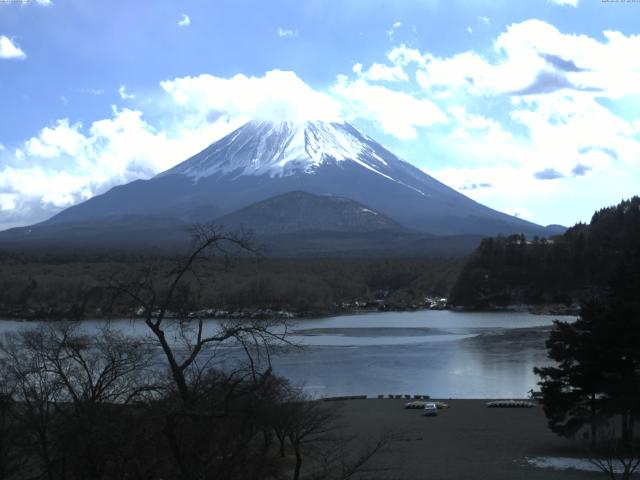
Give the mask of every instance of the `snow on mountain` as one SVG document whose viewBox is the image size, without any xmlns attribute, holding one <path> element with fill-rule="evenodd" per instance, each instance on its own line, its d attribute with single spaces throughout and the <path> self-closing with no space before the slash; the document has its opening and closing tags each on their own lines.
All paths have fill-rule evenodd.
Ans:
<svg viewBox="0 0 640 480">
<path fill-rule="evenodd" d="M 368 143 L 362 141 L 365 136 L 348 124 L 332 123 L 319 121 L 287 122 L 252 121 L 188 160 L 159 175 L 178 174 L 187 175 L 195 180 L 217 174 L 252 175 L 262 175 L 267 174 L 271 177 L 289 176 L 298 173 L 312 174 L 326 161 L 342 162 L 351 161 L 377 174 L 392 180 L 390 176 L 382 171 L 389 165 Z"/>
<path fill-rule="evenodd" d="M 546 235 L 544 227 L 496 211 L 472 200 L 401 159 L 378 143 L 349 124 L 309 121 L 299 123 L 285 122 L 252 121 L 212 144 L 196 155 L 149 180 L 139 180 L 120 186 L 66 210 L 44 223 L 49 225 L 77 222 L 98 222 L 100 218 L 125 215 L 147 215 L 178 219 L 183 222 L 212 221 L 255 203 L 296 190 L 316 195 L 348 198 L 396 222 L 405 228 L 437 235 L 479 234 L 484 235 L 519 233 Z"/>
</svg>

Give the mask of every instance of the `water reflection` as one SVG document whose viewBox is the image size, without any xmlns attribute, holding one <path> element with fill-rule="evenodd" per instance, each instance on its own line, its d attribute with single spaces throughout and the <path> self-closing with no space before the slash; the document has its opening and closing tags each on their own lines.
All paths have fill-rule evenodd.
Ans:
<svg viewBox="0 0 640 480">
<path fill-rule="evenodd" d="M 533 373 L 533 366 L 547 364 L 543 341 L 554 318 L 521 313 L 466 313 L 446 311 L 430 312 L 392 313 L 339 317 L 306 321 L 297 328 L 298 337 L 308 346 L 304 351 L 275 358 L 276 370 L 305 387 L 310 393 L 323 396 L 332 395 L 425 394 L 442 398 L 485 398 L 522 397 L 536 385 L 537 379 Z M 526 335 L 510 333 L 524 331 Z"/>
<path fill-rule="evenodd" d="M 335 395 L 426 394 L 441 398 L 490 398 L 523 397 L 529 389 L 534 388 L 537 380 L 532 371 L 534 366 L 546 364 L 544 341 L 554 318 L 523 313 L 467 313 L 444 311 L 401 313 L 394 312 L 344 316 L 300 321 L 294 327 L 293 340 L 304 345 L 304 349 L 274 356 L 274 371 L 287 377 L 314 395 L 325 396 Z M 126 320 L 112 320 L 110 324 L 128 334 L 138 336 L 147 335 L 147 328 L 143 323 Z M 0 333 L 17 330 L 33 326 L 33 322 L 2 321 L 0 325 Z M 83 322 L 83 328 L 90 332 L 102 328 L 106 322 L 95 320 Z M 207 327 L 212 330 L 219 324 L 212 320 Z"/>
</svg>

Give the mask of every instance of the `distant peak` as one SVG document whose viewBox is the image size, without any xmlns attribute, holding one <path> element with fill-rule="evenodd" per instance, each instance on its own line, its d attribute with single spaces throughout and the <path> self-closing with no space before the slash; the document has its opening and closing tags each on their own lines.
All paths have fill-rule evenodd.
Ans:
<svg viewBox="0 0 640 480">
<path fill-rule="evenodd" d="M 263 128 L 267 127 L 277 131 L 282 131 L 305 130 L 311 128 L 320 128 L 324 129 L 331 128 L 343 128 L 347 126 L 355 130 L 355 128 L 346 122 L 340 121 L 312 120 L 294 120 L 290 119 L 282 120 L 263 120 L 257 119 L 251 121 L 244 125 L 244 127 L 251 128 Z"/>
<path fill-rule="evenodd" d="M 177 173 L 189 176 L 196 180 L 213 175 L 268 175 L 272 177 L 280 177 L 303 173 L 312 174 L 325 163 L 353 162 L 373 172 L 390 179 L 389 175 L 383 172 L 389 164 L 378 154 L 383 148 L 349 124 L 316 120 L 293 121 L 289 120 L 272 121 L 266 120 L 252 120 L 190 159 L 164 173 Z"/>
</svg>

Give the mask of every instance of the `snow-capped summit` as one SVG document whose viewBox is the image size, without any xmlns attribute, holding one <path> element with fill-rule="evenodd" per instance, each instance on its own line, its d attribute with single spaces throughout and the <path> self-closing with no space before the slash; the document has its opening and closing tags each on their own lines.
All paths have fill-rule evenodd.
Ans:
<svg viewBox="0 0 640 480">
<path fill-rule="evenodd" d="M 62 212 L 43 224 L 51 226 L 79 222 L 101 223 L 100 219 L 126 216 L 176 219 L 181 222 L 212 221 L 255 203 L 296 191 L 324 197 L 331 196 L 349 199 L 398 223 L 402 228 L 439 235 L 517 233 L 545 235 L 545 228 L 486 207 L 443 184 L 397 156 L 349 124 L 316 121 L 282 122 L 251 121 L 192 157 L 149 180 L 140 180 L 118 187 Z M 284 196 L 282 201 L 262 203 L 261 209 L 282 205 L 283 201 L 297 202 L 296 196 Z"/>
<path fill-rule="evenodd" d="M 372 145 L 373 141 L 347 123 L 333 123 L 321 121 L 282 122 L 251 121 L 193 157 L 160 175 L 177 174 L 184 174 L 197 180 L 201 178 L 217 174 L 250 175 L 268 175 L 272 177 L 280 177 L 303 173 L 313 173 L 325 162 L 353 162 L 383 176 L 388 176 L 384 172 L 388 166 L 387 162 L 377 154 L 376 149 Z"/>
</svg>

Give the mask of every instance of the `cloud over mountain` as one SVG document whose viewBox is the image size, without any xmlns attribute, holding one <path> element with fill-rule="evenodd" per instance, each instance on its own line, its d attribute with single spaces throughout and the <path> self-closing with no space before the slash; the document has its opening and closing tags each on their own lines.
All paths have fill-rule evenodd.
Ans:
<svg viewBox="0 0 640 480">
<path fill-rule="evenodd" d="M 209 144 L 250 119 L 348 120 L 377 137 L 424 170 L 468 195 L 501 210 L 537 215 L 551 210 L 543 205 L 565 195 L 586 197 L 594 191 L 618 197 L 619 188 L 628 193 L 635 188 L 631 179 L 640 176 L 640 125 L 633 102 L 640 94 L 640 58 L 628 53 L 640 50 L 640 36 L 610 29 L 601 31 L 560 28 L 551 22 L 534 18 L 501 25 L 491 11 L 473 13 L 474 43 L 455 41 L 438 50 L 435 44 L 399 41 L 411 32 L 410 22 L 392 28 L 395 40 L 388 44 L 389 19 L 379 25 L 385 48 L 359 57 L 353 53 L 312 76 L 304 67 L 319 62 L 308 57 L 299 69 L 290 67 L 282 58 L 239 74 L 235 65 L 197 74 L 166 75 L 145 86 L 135 85 L 135 97 L 123 86 L 135 83 L 128 78 L 117 78 L 112 85 L 91 84 L 82 86 L 102 93 L 99 101 L 116 103 L 112 110 L 83 120 L 63 110 L 16 141 L 1 140 L 5 148 L 0 150 L 0 226 L 20 222 L 31 223 L 42 212 L 66 206 L 139 176 L 146 179 Z M 297 22 L 279 19 L 263 33 L 293 54 L 308 32 Z M 1 36 L 0 58 L 26 58 L 15 38 Z M 26 62 L 1 62 L 8 70 L 30 65 L 31 57 Z M 199 26 L 194 21 L 187 30 L 172 28 L 186 38 Z M 306 34 L 291 39 L 291 24 Z M 173 27 L 180 17 L 180 10 L 167 18 Z M 32 45 L 18 36 L 30 55 Z M 58 6 L 53 9 L 28 9 L 38 12 L 53 12 Z M 365 35 L 359 44 L 365 44 L 371 40 Z M 280 27 L 286 39 L 277 37 Z M 568 12 L 548 5 L 550 10 Z"/>
</svg>

